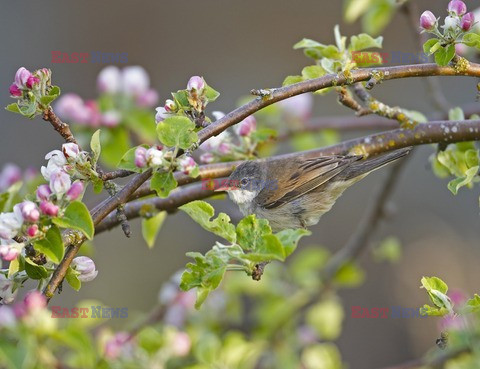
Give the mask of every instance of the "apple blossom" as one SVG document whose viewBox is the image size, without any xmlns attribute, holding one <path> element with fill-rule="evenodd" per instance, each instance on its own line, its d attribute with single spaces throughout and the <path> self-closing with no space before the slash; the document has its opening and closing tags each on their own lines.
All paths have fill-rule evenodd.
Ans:
<svg viewBox="0 0 480 369">
<path fill-rule="evenodd" d="M 155 147 L 151 147 L 153 148 L 148 149 L 145 154 L 147 162 L 149 166 L 159 166 L 162 164 L 163 152 L 157 148 Z"/>
<path fill-rule="evenodd" d="M 203 78 L 199 76 L 192 76 L 189 80 L 187 85 L 187 89 L 188 91 L 192 91 L 194 90 L 201 93 L 205 87 L 205 82 Z"/>
<path fill-rule="evenodd" d="M 28 311 L 35 311 L 40 310 L 46 307 L 47 305 L 47 301 L 44 295 L 38 291 L 37 290 L 33 290 L 26 294 L 24 301 L 25 306 Z"/>
<path fill-rule="evenodd" d="M 5 305 L 1 305 L 0 308 L 0 328 L 4 328 L 5 327 L 10 328 L 14 326 L 16 322 L 16 319 L 15 314 L 13 310 L 10 306 Z"/>
<path fill-rule="evenodd" d="M 232 151 L 232 145 L 228 142 L 222 142 L 218 147 L 218 153 L 222 155 L 226 155 L 231 153 Z"/>
<path fill-rule="evenodd" d="M 66 120 L 72 120 L 78 123 L 87 123 L 89 116 L 89 111 L 85 108 L 84 102 L 82 98 L 76 94 L 72 93 L 67 93 L 59 98 L 55 105 L 55 110 L 56 114 Z"/>
<path fill-rule="evenodd" d="M 43 214 L 50 216 L 57 216 L 59 209 L 59 207 L 51 202 L 47 201 L 42 201 L 39 207 Z"/>
<path fill-rule="evenodd" d="M 48 200 L 50 196 L 52 193 L 50 188 L 47 184 L 43 184 L 43 185 L 38 186 L 36 193 L 37 199 L 40 200 Z"/>
<path fill-rule="evenodd" d="M 215 159 L 213 154 L 209 152 L 207 152 L 200 155 L 200 161 L 205 164 L 207 164 L 212 163 Z"/>
<path fill-rule="evenodd" d="M 187 156 L 184 158 L 179 160 L 179 167 L 181 171 L 185 174 L 190 174 L 192 170 L 196 167 L 196 164 L 193 158 L 189 156 Z"/>
<path fill-rule="evenodd" d="M 121 73 L 118 67 L 112 66 L 108 66 L 103 69 L 99 72 L 97 79 L 97 86 L 98 90 L 102 93 L 116 93 L 120 91 L 121 85 Z"/>
<path fill-rule="evenodd" d="M 20 244 L 15 241 L 13 239 L 11 240 L 1 240 L 0 245 L 0 256 L 3 260 L 7 261 L 11 261 L 17 258 L 20 253 L 22 248 L 23 248 L 24 244 Z"/>
<path fill-rule="evenodd" d="M 0 238 L 6 240 L 11 239 L 17 235 L 23 223 L 23 219 L 21 214 L 19 212 L 17 208 L 16 211 L 8 213 L 0 213 Z"/>
<path fill-rule="evenodd" d="M 10 95 L 13 97 L 18 97 L 22 96 L 22 91 L 17 87 L 18 86 L 14 83 L 13 82 L 9 88 Z"/>
<path fill-rule="evenodd" d="M 137 167 L 142 168 L 143 168 L 147 166 L 147 162 L 146 155 L 147 149 L 141 146 L 139 146 L 135 151 L 135 157 L 134 162 Z"/>
<path fill-rule="evenodd" d="M 23 67 L 22 67 L 17 70 L 17 71 L 15 75 L 15 82 L 16 86 L 20 89 L 27 89 L 27 82 L 28 80 L 32 75 L 30 71 Z"/>
<path fill-rule="evenodd" d="M 312 113 L 313 103 L 314 103 L 312 94 L 300 94 L 281 101 L 277 104 L 285 111 L 285 113 L 292 117 L 305 120 L 309 118 Z"/>
<path fill-rule="evenodd" d="M 448 12 L 453 13 L 460 16 L 466 13 L 467 9 L 466 5 L 463 1 L 457 0 L 453 0 L 451 1 L 450 1 L 447 8 Z"/>
<path fill-rule="evenodd" d="M 173 339 L 172 346 L 172 350 L 174 355 L 177 356 L 186 356 L 189 352 L 191 348 L 192 344 L 190 338 L 188 334 L 184 332 L 180 332 L 176 333 Z"/>
<path fill-rule="evenodd" d="M 114 127 L 118 125 L 120 123 L 121 119 L 121 115 L 118 111 L 112 110 L 111 110 L 102 114 L 101 121 L 104 126 L 110 127 Z"/>
<path fill-rule="evenodd" d="M 238 136 L 249 136 L 256 128 L 256 120 L 254 116 L 249 116 L 235 126 L 235 130 Z"/>
<path fill-rule="evenodd" d="M 49 181 L 51 177 L 51 174 L 57 171 L 62 170 L 67 163 L 67 160 L 62 151 L 58 150 L 53 150 L 46 155 L 44 159 L 48 160 L 47 167 L 43 166 L 41 168 L 41 172 L 44 178 Z"/>
<path fill-rule="evenodd" d="M 211 137 L 203 143 L 200 146 L 201 149 L 207 151 L 213 151 L 217 150 L 220 145 L 224 142 L 229 142 L 231 137 L 230 138 L 230 134 L 226 131 L 223 131 L 223 132 L 216 136 Z"/>
<path fill-rule="evenodd" d="M 158 107 L 156 108 L 156 112 L 155 119 L 156 123 L 158 123 L 169 117 L 169 115 L 165 107 Z"/>
<path fill-rule="evenodd" d="M 71 186 L 69 190 L 66 193 L 66 197 L 69 201 L 73 201 L 77 199 L 83 192 L 84 190 L 84 186 L 82 182 L 80 181 L 75 181 Z"/>
<path fill-rule="evenodd" d="M 178 108 L 177 107 L 174 101 L 170 99 L 166 99 L 165 106 L 164 105 L 165 111 L 170 112 L 174 111 Z"/>
<path fill-rule="evenodd" d="M 71 264 L 71 267 L 78 272 L 77 278 L 82 282 L 88 282 L 94 280 L 98 273 L 99 272 L 95 269 L 95 265 L 93 260 L 85 256 L 80 256 L 75 258 L 74 258 Z"/>
<path fill-rule="evenodd" d="M 39 78 L 32 75 L 27 79 L 26 86 L 30 89 L 32 89 L 34 85 L 39 83 L 40 81 L 40 79 Z"/>
<path fill-rule="evenodd" d="M 471 12 L 469 12 L 462 17 L 460 24 L 463 31 L 467 31 L 470 30 L 470 29 L 475 22 L 475 18 L 473 13 Z"/>
<path fill-rule="evenodd" d="M 106 342 L 105 347 L 105 356 L 110 359 L 114 359 L 118 358 L 124 349 L 124 345 L 132 338 L 128 333 L 124 332 L 118 332 L 111 339 Z"/>
<path fill-rule="evenodd" d="M 31 222 L 35 222 L 39 221 L 40 213 L 35 203 L 31 201 L 24 201 L 14 206 L 14 210 L 17 206 L 22 216 L 24 221 Z"/>
<path fill-rule="evenodd" d="M 10 163 L 6 163 L 8 164 L 5 164 L 1 172 L 0 173 L 0 191 L 3 191 L 7 189 L 12 185 L 17 182 L 21 180 L 22 176 L 22 173 L 20 169 L 17 165 Z"/>
<path fill-rule="evenodd" d="M 141 107 L 153 107 L 158 102 L 159 98 L 157 91 L 156 91 L 152 89 L 149 89 L 137 97 L 137 104 Z"/>
<path fill-rule="evenodd" d="M 445 17 L 444 25 L 443 27 L 445 31 L 453 30 L 457 28 L 458 26 L 458 19 L 454 17 L 450 16 L 446 16 L 448 17 Z"/>
<path fill-rule="evenodd" d="M 38 229 L 39 229 L 37 224 L 32 224 L 34 225 L 29 226 L 26 231 L 28 236 L 31 237 L 35 237 L 37 235 Z"/>
<path fill-rule="evenodd" d="M 57 170 L 52 173 L 50 177 L 50 188 L 54 194 L 61 197 L 64 194 L 70 189 L 71 185 L 71 181 L 70 177 L 67 173 L 62 170 Z"/>
<path fill-rule="evenodd" d="M 67 159 L 71 158 L 75 160 L 80 154 L 81 151 L 80 150 L 77 144 L 73 143 L 67 143 L 62 145 L 62 151 L 66 159 Z"/>
<path fill-rule="evenodd" d="M 150 81 L 149 77 L 145 69 L 139 66 L 130 66 L 123 69 L 122 74 L 121 80 L 122 86 L 122 91 L 127 95 L 139 96 L 147 91 L 149 87 Z"/>
</svg>

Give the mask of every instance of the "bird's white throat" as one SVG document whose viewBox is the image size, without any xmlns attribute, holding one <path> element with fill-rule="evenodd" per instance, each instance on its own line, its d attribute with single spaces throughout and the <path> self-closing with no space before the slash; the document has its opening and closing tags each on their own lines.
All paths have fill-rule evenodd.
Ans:
<svg viewBox="0 0 480 369">
<path fill-rule="evenodd" d="M 255 191 L 250 191 L 242 189 L 238 189 L 234 190 L 228 191 L 228 194 L 231 200 L 235 202 L 236 204 L 240 204 L 251 203 L 255 198 L 257 194 Z"/>
</svg>

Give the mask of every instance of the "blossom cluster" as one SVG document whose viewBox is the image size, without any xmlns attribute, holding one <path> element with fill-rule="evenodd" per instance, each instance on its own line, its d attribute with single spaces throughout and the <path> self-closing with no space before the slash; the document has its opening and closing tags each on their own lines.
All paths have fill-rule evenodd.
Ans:
<svg viewBox="0 0 480 369">
<path fill-rule="evenodd" d="M 459 33 L 469 31 L 475 23 L 475 17 L 473 12 L 467 12 L 467 6 L 462 0 L 453 0 L 449 2 L 447 9 L 450 14 L 445 19 L 442 27 L 444 31 L 444 36 L 455 39 Z M 425 31 L 436 34 L 438 36 L 440 35 L 438 29 L 438 18 L 430 11 L 428 10 L 423 12 L 420 18 L 420 25 Z"/>
<path fill-rule="evenodd" d="M 20 67 L 17 71 L 15 75 L 14 81 L 9 88 L 10 96 L 17 98 L 22 97 L 26 93 L 35 89 L 40 88 L 41 82 L 45 83 L 50 81 L 51 73 L 49 69 L 45 68 L 40 69 L 32 73 L 24 67 Z"/>
<path fill-rule="evenodd" d="M 121 123 L 123 115 L 124 101 L 125 96 L 129 100 L 133 100 L 136 105 L 143 108 L 149 108 L 154 106 L 158 100 L 158 95 L 156 91 L 150 87 L 150 79 L 145 69 L 139 66 L 131 66 L 127 67 L 122 70 L 115 66 L 108 66 L 101 70 L 97 78 L 97 88 L 100 93 L 110 95 L 118 98 L 118 105 L 105 111 L 101 110 L 98 102 L 92 99 L 84 101 L 79 95 L 72 93 L 67 93 L 60 98 L 55 106 L 56 113 L 63 119 L 72 121 L 78 124 L 93 127 L 105 126 L 106 127 L 114 127 Z"/>
<path fill-rule="evenodd" d="M 41 216 L 54 217 L 58 216 L 60 212 L 68 203 L 77 199 L 84 192 L 84 186 L 82 180 L 72 181 L 72 176 L 82 176 L 75 169 L 77 163 L 81 163 L 87 161 L 87 154 L 79 149 L 78 145 L 71 143 L 62 145 L 62 151 L 56 149 L 45 156 L 48 161 L 47 166 L 42 166 L 41 170 L 42 176 L 50 183 L 40 185 L 36 191 L 36 201 L 26 200 L 15 205 L 12 212 L 0 213 L 0 255 L 4 260 L 9 261 L 15 260 L 25 246 L 25 242 L 16 242 L 23 237 L 16 238 L 21 234 L 31 240 L 31 239 L 43 236 L 40 224 Z M 14 179 L 12 175 L 10 181 Z"/>
</svg>

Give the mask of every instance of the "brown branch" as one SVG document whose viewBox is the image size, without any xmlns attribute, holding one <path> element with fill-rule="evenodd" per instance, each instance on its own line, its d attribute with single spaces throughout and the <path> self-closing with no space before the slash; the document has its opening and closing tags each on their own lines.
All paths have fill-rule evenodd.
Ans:
<svg viewBox="0 0 480 369">
<path fill-rule="evenodd" d="M 130 171 L 122 169 L 118 169 L 120 170 L 110 171 L 112 172 L 106 172 L 102 173 L 101 178 L 103 181 L 107 181 L 119 178 L 123 178 L 135 174 L 135 172 Z"/>
<path fill-rule="evenodd" d="M 61 121 L 56 115 L 51 107 L 44 111 L 42 116 L 44 120 L 50 122 L 54 129 L 64 138 L 66 142 L 78 144 L 70 129 L 69 125 Z"/>
<path fill-rule="evenodd" d="M 215 122 L 202 129 L 198 134 L 198 139 L 197 147 L 207 139 L 222 132 L 229 127 L 239 122 L 248 116 L 267 106 L 284 99 L 307 92 L 311 92 L 327 87 L 347 85 L 362 81 L 369 80 L 374 76 L 375 79 L 386 80 L 413 77 L 423 77 L 435 75 L 452 76 L 469 76 L 480 77 L 480 65 L 471 63 L 460 71 L 450 66 L 442 67 L 432 64 L 397 66 L 392 67 L 359 69 L 350 72 L 348 78 L 343 75 L 329 75 L 272 90 L 267 96 L 257 98 L 236 109 Z M 120 205 L 126 202 L 141 185 L 150 178 L 153 171 L 149 170 L 141 174 L 135 175 L 127 185 L 117 194 L 104 201 L 91 211 L 95 226 L 99 224 L 106 216 Z M 57 267 L 44 290 L 46 297 L 50 299 L 63 280 L 70 264 L 85 238 L 81 236 L 77 236 L 67 248 L 64 258 Z M 375 137 L 373 144 L 366 142 L 360 142 L 364 150 L 370 154 L 410 145 L 408 141 L 415 141 L 405 132 L 406 139 L 398 137 L 397 141 L 392 140 L 392 145 L 387 137 Z M 447 142 L 449 138 L 442 134 L 439 127 L 435 127 L 432 139 L 424 131 L 416 133 L 420 136 L 416 142 L 423 143 L 432 143 L 436 139 L 443 139 Z M 336 146 L 335 150 L 347 151 L 348 145 L 352 146 L 352 140 Z M 461 141 L 470 136 L 467 134 L 459 137 Z M 315 150 L 309 153 L 315 155 Z M 326 148 L 327 152 L 333 148 Z"/>
</svg>

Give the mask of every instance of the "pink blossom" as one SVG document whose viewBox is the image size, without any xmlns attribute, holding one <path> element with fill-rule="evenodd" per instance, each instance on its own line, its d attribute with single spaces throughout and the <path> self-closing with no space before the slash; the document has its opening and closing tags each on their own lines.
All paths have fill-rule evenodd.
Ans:
<svg viewBox="0 0 480 369">
<path fill-rule="evenodd" d="M 68 93 L 61 96 L 56 103 L 54 108 L 57 115 L 66 120 L 72 120 L 77 123 L 86 124 L 89 118 L 89 111 L 85 106 L 83 101 L 81 97 L 73 93 Z"/>
<path fill-rule="evenodd" d="M 159 96 L 156 90 L 150 89 L 149 89 L 137 97 L 137 104 L 141 107 L 152 107 L 156 105 L 159 99 Z"/>
<path fill-rule="evenodd" d="M 80 150 L 77 144 L 73 143 L 67 143 L 62 145 L 62 151 L 64 155 L 67 159 L 71 158 L 75 160 L 79 155 L 80 154 Z"/>
<path fill-rule="evenodd" d="M 252 132 L 256 130 L 256 120 L 254 116 L 249 116 L 235 126 L 236 133 L 240 136 L 249 136 Z"/>
<path fill-rule="evenodd" d="M 193 158 L 189 156 L 188 156 L 180 160 L 179 161 L 179 167 L 181 171 L 185 174 L 190 174 L 192 170 L 194 170 L 196 166 L 196 164 Z"/>
<path fill-rule="evenodd" d="M 98 273 L 95 267 L 93 260 L 85 256 L 81 256 L 74 258 L 71 264 L 71 267 L 78 272 L 77 278 L 82 282 L 87 282 L 91 281 L 95 279 Z"/>
<path fill-rule="evenodd" d="M 24 299 L 24 304 L 28 311 L 35 311 L 40 310 L 46 307 L 47 306 L 47 302 L 45 296 L 37 290 L 33 290 L 26 295 Z"/>
<path fill-rule="evenodd" d="M 28 80 L 32 75 L 30 71 L 23 67 L 22 67 L 17 70 L 17 71 L 15 75 L 15 83 L 19 89 L 27 89 L 27 82 Z"/>
<path fill-rule="evenodd" d="M 121 114 L 117 111 L 111 110 L 102 114 L 102 119 L 101 117 L 102 123 L 103 125 L 109 127 L 113 127 L 117 126 L 120 122 L 121 118 Z"/>
<path fill-rule="evenodd" d="M 108 66 L 101 70 L 97 78 L 97 86 L 98 90 L 102 93 L 116 93 L 120 91 L 121 85 L 121 72 L 117 67 L 113 66 Z"/>
<path fill-rule="evenodd" d="M 139 96 L 143 94 L 149 89 L 150 81 L 148 74 L 145 69 L 140 66 L 130 66 L 123 69 L 122 74 L 122 90 L 124 94 L 134 96 Z"/>
<path fill-rule="evenodd" d="M 169 117 L 169 115 L 165 108 L 163 107 L 158 107 L 156 108 L 156 112 L 155 119 L 156 123 L 158 123 Z"/>
<path fill-rule="evenodd" d="M 18 86 L 14 83 L 13 82 L 9 88 L 10 95 L 14 97 L 18 97 L 22 96 L 22 91 L 17 87 Z"/>
<path fill-rule="evenodd" d="M 20 253 L 20 252 L 24 245 L 20 244 L 13 240 L 1 240 L 0 247 L 0 256 L 6 261 L 11 261 L 16 259 Z"/>
<path fill-rule="evenodd" d="M 41 210 L 43 214 L 50 216 L 57 216 L 59 209 L 59 207 L 51 202 L 47 201 L 42 201 L 40 204 L 40 210 Z"/>
<path fill-rule="evenodd" d="M 232 146 L 230 143 L 226 142 L 222 142 L 218 147 L 218 152 L 222 155 L 227 155 L 231 153 L 232 151 Z"/>
<path fill-rule="evenodd" d="M 37 199 L 40 200 L 48 200 L 52 192 L 50 188 L 47 184 L 43 184 L 43 185 L 38 186 L 36 193 Z"/>
<path fill-rule="evenodd" d="M 473 13 L 471 12 L 469 12 L 462 17 L 460 25 L 464 32 L 469 30 L 475 22 L 475 18 Z"/>
<path fill-rule="evenodd" d="M 430 30 L 434 28 L 437 21 L 437 20 L 435 16 L 432 12 L 427 10 L 422 13 L 420 17 L 420 25 L 423 29 L 428 30 Z"/>
<path fill-rule="evenodd" d="M 31 222 L 35 222 L 39 221 L 40 213 L 36 205 L 36 204 L 31 201 L 25 201 L 14 206 L 19 209 L 24 221 Z"/>
<path fill-rule="evenodd" d="M 312 94 L 306 94 L 296 95 L 296 96 L 280 101 L 278 104 L 289 116 L 300 119 L 305 120 L 311 117 L 313 106 L 313 98 Z"/>
<path fill-rule="evenodd" d="M 203 153 L 200 157 L 200 161 L 205 164 L 208 164 L 213 162 L 214 160 L 215 159 L 213 154 L 209 152 L 205 152 L 207 153 Z"/>
<path fill-rule="evenodd" d="M 203 78 L 199 76 L 192 76 L 189 80 L 187 86 L 187 90 L 190 91 L 194 91 L 194 90 L 201 93 L 205 87 L 205 82 Z"/>
<path fill-rule="evenodd" d="M 131 337 L 128 333 L 124 332 L 119 332 L 105 344 L 105 356 L 110 359 L 115 359 L 119 357 L 122 352 L 124 348 L 124 346 L 131 338 Z"/>
<path fill-rule="evenodd" d="M 134 161 L 135 165 L 139 168 L 143 168 L 147 166 L 147 162 L 146 155 L 147 149 L 141 146 L 139 146 L 135 151 L 135 157 Z"/>
<path fill-rule="evenodd" d="M 466 5 L 463 1 L 457 0 L 453 0 L 449 2 L 447 9 L 450 13 L 453 13 L 460 16 L 466 13 L 467 9 Z"/>
<path fill-rule="evenodd" d="M 61 170 L 57 170 L 52 173 L 50 179 L 50 188 L 54 194 L 61 197 L 64 194 L 70 189 L 71 185 L 71 180 L 69 175 L 63 171 Z"/>
<path fill-rule="evenodd" d="M 34 225 L 29 226 L 27 230 L 27 235 L 32 238 L 33 236 L 34 238 L 37 234 L 38 230 L 39 229 L 37 224 L 32 224 Z"/>
<path fill-rule="evenodd" d="M 77 199 L 83 192 L 84 190 L 84 186 L 82 182 L 80 181 L 75 181 L 71 186 L 69 190 L 66 193 L 66 197 L 69 201 L 73 201 Z"/>
<path fill-rule="evenodd" d="M 173 339 L 172 346 L 172 350 L 174 355 L 177 356 L 186 356 L 190 351 L 192 345 L 191 342 L 190 338 L 188 334 L 184 332 L 180 332 L 176 333 Z"/>
<path fill-rule="evenodd" d="M 26 86 L 30 89 L 32 89 L 34 85 L 39 83 L 40 81 L 40 79 L 39 78 L 32 75 L 27 79 Z"/>
<path fill-rule="evenodd" d="M 7 189 L 12 185 L 17 182 L 21 180 L 22 177 L 22 173 L 20 168 L 16 165 L 11 163 L 6 163 L 8 164 L 5 164 L 1 172 L 0 173 L 0 191 L 3 191 Z"/>
<path fill-rule="evenodd" d="M 23 218 L 18 208 L 13 210 L 15 212 L 5 213 L 0 213 L 0 238 L 6 240 L 14 238 L 18 233 L 23 223 Z"/>
<path fill-rule="evenodd" d="M 171 112 L 176 110 L 177 108 L 177 107 L 174 101 L 170 99 L 167 99 L 164 107 L 167 112 Z"/>
</svg>

